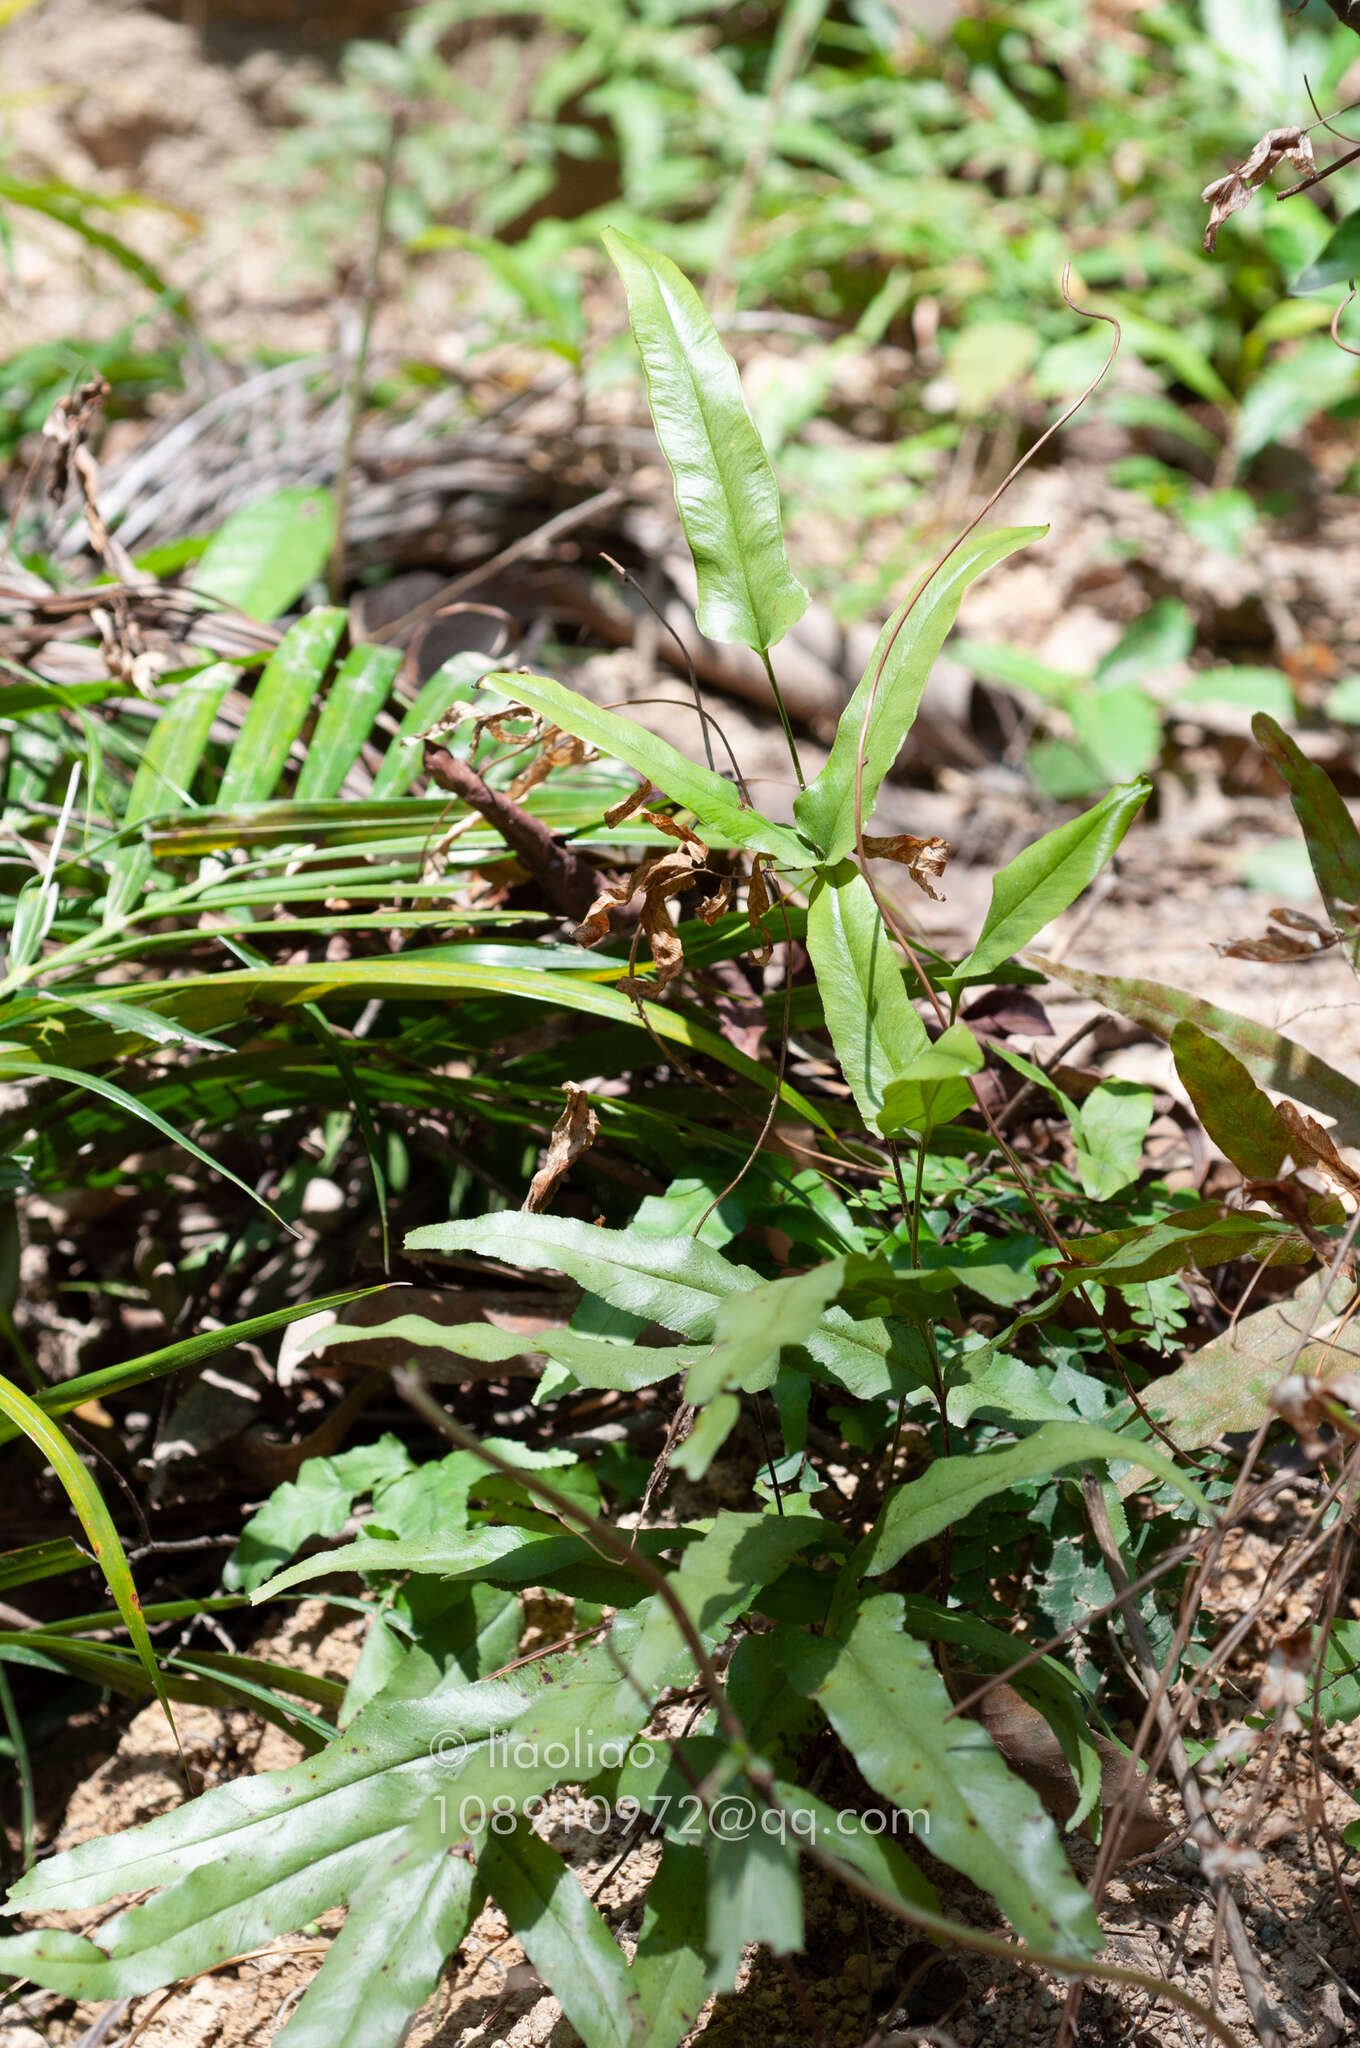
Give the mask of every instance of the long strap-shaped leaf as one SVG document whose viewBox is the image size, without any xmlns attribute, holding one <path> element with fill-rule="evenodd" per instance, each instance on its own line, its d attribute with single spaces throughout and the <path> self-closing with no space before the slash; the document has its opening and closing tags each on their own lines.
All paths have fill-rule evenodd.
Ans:
<svg viewBox="0 0 1360 2048">
<path fill-rule="evenodd" d="M 272 793 L 319 690 L 347 617 L 339 608 L 322 608 L 301 619 L 286 633 L 261 676 L 222 779 L 218 802 L 225 806 L 261 800 Z"/>
<path fill-rule="evenodd" d="M 695 290 L 671 261 L 616 231 L 607 229 L 602 237 L 625 285 L 633 333 L 643 362 L 654 426 L 674 479 L 677 505 L 698 576 L 697 620 L 702 632 L 717 640 L 741 642 L 763 653 L 778 642 L 807 608 L 808 594 L 789 569 L 783 540 L 777 485 L 741 390 L 739 376 Z"/>
<path fill-rule="evenodd" d="M 693 811 L 701 832 L 723 835 L 733 846 L 765 852 L 795 867 L 808 865 L 815 855 L 795 831 L 743 806 L 734 787 L 718 773 L 696 764 L 634 720 L 598 706 L 585 697 L 550 678 L 506 672 L 492 674 L 487 680 L 508 696 L 549 717 L 565 731 L 587 741 L 646 776 L 669 797 Z"/>
<path fill-rule="evenodd" d="M 1283 776 L 1289 788 L 1294 809 L 1303 830 L 1311 864 L 1330 917 L 1353 967 L 1360 971 L 1360 835 L 1346 805 L 1328 774 L 1305 755 L 1295 741 L 1266 713 L 1257 713 L 1252 720 L 1253 734 Z"/>
<path fill-rule="evenodd" d="M 848 858 L 820 875 L 808 904 L 807 941 L 828 1028 L 846 1080 L 865 1121 L 874 1127 L 887 1087 L 895 1074 L 929 1047 L 928 1033 L 910 1001 L 896 953 L 866 880 Z"/>
<path fill-rule="evenodd" d="M 233 664 L 221 662 L 199 672 L 177 688 L 174 698 L 149 735 L 131 790 L 124 818 L 125 827 L 140 824 L 155 816 L 182 810 L 221 701 L 240 673 Z M 144 842 L 138 840 L 117 849 L 110 863 L 112 874 L 104 913 L 109 922 L 126 914 L 135 904 L 151 868 L 151 854 Z"/>
<path fill-rule="evenodd" d="M 1032 954 L 1027 964 L 1098 1002 L 1117 1015 L 1127 1017 L 1169 1041 L 1179 1023 L 1186 1020 L 1231 1050 L 1255 1081 L 1338 1119 L 1333 1135 L 1337 1143 L 1352 1143 L 1360 1136 L 1360 1084 L 1271 1027 L 1168 986 L 1146 980 L 1109 976 L 1079 969 Z"/>
<path fill-rule="evenodd" d="M 19 1389 L 0 1377 L 0 1412 L 39 1449 L 61 1482 L 89 1540 L 143 1668 L 167 1716 L 178 1747 L 179 1742 L 166 1687 L 159 1668 L 123 1546 L 99 1490 L 58 1424 Z"/>
<path fill-rule="evenodd" d="M 831 754 L 823 770 L 793 804 L 796 822 L 832 861 L 846 856 L 856 843 L 855 768 L 863 734 L 864 764 L 861 785 L 863 820 L 868 824 L 880 786 L 901 748 L 914 721 L 933 664 L 956 617 L 963 592 L 979 574 L 1047 531 L 1044 527 L 983 532 L 960 545 L 922 591 L 908 599 L 884 625 L 860 683 L 839 720 Z M 864 719 L 872 697 L 867 733 Z"/>
<path fill-rule="evenodd" d="M 1055 1830 L 1032 1790 L 1008 1770 L 990 1738 L 976 1722 L 949 1719 L 950 1699 L 927 1648 L 904 1634 L 901 1596 L 880 1594 L 863 1603 L 842 1638 L 816 1639 L 781 1624 L 777 1631 L 779 1658 L 795 1688 L 816 1702 L 850 1751 L 868 1783 L 918 1823 L 932 1853 L 991 1893 L 1021 1935 L 1038 1946 L 1091 1956 L 1100 1948 L 1101 1933 L 1090 1899 L 1068 1865 Z"/>
</svg>

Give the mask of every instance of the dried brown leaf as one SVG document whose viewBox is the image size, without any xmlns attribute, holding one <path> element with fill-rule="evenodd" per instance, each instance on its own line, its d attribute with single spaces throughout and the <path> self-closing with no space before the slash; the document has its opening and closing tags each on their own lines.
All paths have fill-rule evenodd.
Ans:
<svg viewBox="0 0 1360 2048">
<path fill-rule="evenodd" d="M 631 890 L 611 883 L 605 885 L 589 907 L 585 919 L 574 929 L 573 936 L 582 947 L 589 948 L 600 943 L 610 934 L 610 913 L 628 900 Z"/>
<path fill-rule="evenodd" d="M 561 1180 L 575 1160 L 592 1145 L 599 1131 L 599 1119 L 591 1106 L 588 1090 L 574 1083 L 564 1083 L 567 1105 L 553 1128 L 542 1165 L 534 1175 L 521 1210 L 536 1214 L 545 1209 Z"/>
<path fill-rule="evenodd" d="M 1288 1101 L 1281 1101 L 1277 1106 L 1278 1115 L 1291 1134 L 1291 1148 L 1300 1166 L 1313 1168 L 1335 1194 L 1360 1198 L 1360 1176 L 1340 1155 L 1328 1131 L 1315 1119 Z"/>
<path fill-rule="evenodd" d="M 1202 199 L 1212 207 L 1202 244 L 1207 252 L 1214 250 L 1219 229 L 1230 216 L 1246 207 L 1255 193 L 1281 163 L 1286 161 L 1307 177 L 1316 168 L 1312 145 L 1305 131 L 1297 127 L 1283 127 L 1270 131 L 1259 139 L 1246 159 L 1225 176 L 1210 183 L 1202 192 Z"/>
<path fill-rule="evenodd" d="M 864 837 L 864 849 L 867 857 L 887 859 L 905 866 L 912 880 L 934 901 L 943 901 L 932 885 L 933 881 L 942 877 L 951 850 L 946 841 L 936 836 L 922 838 L 906 833 L 888 837 Z"/>
<path fill-rule="evenodd" d="M 604 823 L 611 828 L 624 822 L 643 806 L 653 794 L 653 784 L 645 779 L 639 786 L 604 813 Z"/>
<path fill-rule="evenodd" d="M 1266 933 L 1260 938 L 1241 940 L 1214 946 L 1220 956 L 1274 964 L 1290 963 L 1316 957 L 1338 943 L 1337 934 L 1327 925 L 1305 913 L 1285 907 L 1269 910 Z"/>
<path fill-rule="evenodd" d="M 695 915 L 708 926 L 712 926 L 730 907 L 733 890 L 731 878 L 721 877 L 718 882 L 714 892 L 701 900 L 695 907 Z"/>
<path fill-rule="evenodd" d="M 534 760 L 518 773 L 509 786 L 508 793 L 512 800 L 517 800 L 530 790 L 546 780 L 555 768 L 583 764 L 589 755 L 584 743 L 574 736 L 564 734 L 556 726 L 549 726 L 541 737 L 540 751 Z"/>
</svg>

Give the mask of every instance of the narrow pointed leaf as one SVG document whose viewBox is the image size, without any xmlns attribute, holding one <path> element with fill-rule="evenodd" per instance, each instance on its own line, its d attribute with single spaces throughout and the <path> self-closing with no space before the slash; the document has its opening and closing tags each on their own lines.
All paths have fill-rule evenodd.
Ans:
<svg viewBox="0 0 1360 2048">
<path fill-rule="evenodd" d="M 649 2048 L 672 2048 L 691 2030 L 707 1997 L 708 1975 L 702 1952 L 705 1932 L 705 1862 L 702 1850 L 694 1844 L 671 1839 L 666 1842 L 659 1866 L 648 1889 L 646 1907 L 629 1973 L 630 1988 L 643 2024 L 637 2048 L 644 2039 Z"/>
<path fill-rule="evenodd" d="M 294 794 L 297 801 L 336 798 L 389 695 L 403 657 L 399 650 L 364 645 L 353 650 L 343 663 L 329 691 L 308 746 L 307 757 L 298 778 Z"/>
<path fill-rule="evenodd" d="M 1030 845 L 994 877 L 991 903 L 976 945 L 956 970 L 955 979 L 991 971 L 1013 957 L 1081 894 L 1114 854 L 1151 790 L 1151 783 L 1143 780 L 1117 787 L 1091 809 Z"/>
<path fill-rule="evenodd" d="M 497 672 L 486 679 L 504 694 L 551 718 L 561 729 L 592 744 L 649 779 L 670 798 L 694 812 L 701 833 L 720 835 L 734 846 L 762 851 L 794 867 L 810 865 L 813 850 L 791 828 L 777 824 L 741 804 L 737 789 L 721 775 L 691 761 L 634 720 L 598 706 L 578 692 L 549 678 Z"/>
<path fill-rule="evenodd" d="M 807 940 L 827 1024 L 846 1079 L 865 1122 L 874 1125 L 883 1106 L 884 1092 L 895 1075 L 930 1048 L 928 1035 L 909 998 L 896 953 L 866 880 L 852 861 L 843 860 L 816 881 L 808 907 Z"/>
<path fill-rule="evenodd" d="M 208 543 L 194 573 L 194 588 L 267 622 L 290 610 L 307 587 L 323 571 L 334 540 L 336 509 L 332 492 L 295 487 L 280 491 L 229 514 Z"/>
<path fill-rule="evenodd" d="M 456 703 L 470 702 L 481 681 L 495 665 L 492 659 L 471 649 L 452 656 L 426 682 L 402 718 L 396 734 L 373 780 L 372 801 L 402 797 L 422 770 L 424 737 Z"/>
<path fill-rule="evenodd" d="M 695 290 L 670 260 L 611 229 L 602 237 L 626 288 L 633 334 L 643 362 L 653 423 L 674 479 L 677 505 L 699 578 L 698 625 L 711 639 L 741 642 L 761 652 L 775 645 L 805 611 L 809 596 L 789 568 L 783 540 L 777 485 L 742 393 L 739 376 Z"/>
<path fill-rule="evenodd" d="M 320 608 L 297 622 L 285 635 L 259 678 L 250 706 L 224 772 L 217 799 L 222 808 L 263 800 L 272 794 L 321 688 L 332 654 L 346 623 L 346 613 L 338 608 Z"/>
<path fill-rule="evenodd" d="M 1129 1018 L 1169 1041 L 1178 1023 L 1189 1022 L 1236 1055 L 1254 1081 L 1337 1119 L 1333 1137 L 1337 1143 L 1353 1143 L 1360 1134 L 1360 1083 L 1328 1065 L 1325 1061 L 1271 1027 L 1168 986 L 1149 981 L 1098 974 L 1032 955 L 1031 962 L 1040 972 L 1097 1001 L 1115 1014 Z"/>
<path fill-rule="evenodd" d="M 486 1889 L 470 1861 L 450 1853 L 451 1843 L 432 1801 L 428 1810 L 384 1849 L 369 1877 L 354 1894 L 346 1920 L 292 2018 L 275 2037 L 276 2048 L 397 2048 L 406 2036 L 412 2015 L 424 2006 L 437 1987 L 445 1963 L 462 1939 Z"/>
<path fill-rule="evenodd" d="M 200 762 L 215 716 L 227 691 L 239 680 L 239 670 L 223 661 L 199 672 L 177 687 L 173 699 L 157 721 L 145 743 L 123 818 L 126 826 L 138 825 L 150 818 L 180 812 Z M 106 919 L 125 915 L 138 899 L 152 864 L 150 850 L 140 840 L 117 848 L 110 860 L 111 875 L 106 904 Z"/>
<path fill-rule="evenodd" d="M 1170 1040 L 1177 1071 L 1210 1138 L 1249 1180 L 1273 1181 L 1279 1176 L 1290 1148 L 1290 1134 L 1276 1108 L 1236 1055 L 1193 1023 L 1184 1020 L 1173 1028 Z"/>
<path fill-rule="evenodd" d="M 623 1955 L 577 1877 L 556 1851 L 541 1840 L 525 1820 L 519 1818 L 511 1832 L 490 1832 L 481 1859 L 481 1876 L 529 1959 L 553 1992 L 586 2048 L 631 2048 L 641 2014 Z"/>
<path fill-rule="evenodd" d="M 884 626 L 863 677 L 839 721 L 831 755 L 823 770 L 793 804 L 796 822 L 830 862 L 844 858 L 856 844 L 855 765 L 871 696 L 873 705 L 864 739 L 863 820 L 867 827 L 881 785 L 898 754 L 913 723 L 934 662 L 954 622 L 965 589 L 980 573 L 1047 532 L 1046 526 L 981 533 L 964 542 L 930 580 L 921 596 L 909 599 Z"/>
<path fill-rule="evenodd" d="M 685 1237 L 659 1237 L 640 1230 L 606 1231 L 566 1217 L 500 1212 L 478 1218 L 423 1227 L 407 1236 L 407 1250 L 442 1253 L 471 1251 L 501 1259 L 518 1269 L 562 1271 L 611 1305 L 694 1339 L 714 1340 L 720 1304 L 759 1285 L 761 1276 L 749 1267 L 733 1264 L 703 1241 Z M 881 1320 L 854 1320 L 840 1307 L 827 1308 L 820 1325 L 803 1340 L 806 1351 L 831 1379 L 863 1399 L 897 1391 L 916 1381 L 907 1361 L 897 1355 L 892 1333 Z"/>
<path fill-rule="evenodd" d="M 0 1413 L 16 1433 L 22 1433 L 42 1454 L 65 1490 L 108 1585 L 143 1670 L 174 1731 L 169 1698 L 153 1648 L 123 1545 L 97 1485 L 57 1423 L 20 1389 L 0 1377 Z"/>
<path fill-rule="evenodd" d="M 1272 717 L 1260 711 L 1252 719 L 1253 735 L 1285 779 L 1306 843 L 1310 861 L 1330 917 L 1353 967 L 1360 966 L 1360 834 L 1346 805 L 1330 776 L 1309 758 Z"/>
<path fill-rule="evenodd" d="M 1091 1425 L 1050 1421 L 1012 1448 L 936 1459 L 922 1477 L 897 1488 L 887 1500 L 875 1528 L 855 1556 L 858 1570 L 871 1576 L 890 1569 L 903 1556 L 970 1513 L 980 1503 L 1019 1484 L 1050 1475 L 1070 1465 L 1106 1460 L 1136 1463 L 1177 1489 L 1190 1504 L 1207 1515 L 1211 1513 L 1202 1495 L 1163 1452 L 1135 1439 Z"/>
</svg>

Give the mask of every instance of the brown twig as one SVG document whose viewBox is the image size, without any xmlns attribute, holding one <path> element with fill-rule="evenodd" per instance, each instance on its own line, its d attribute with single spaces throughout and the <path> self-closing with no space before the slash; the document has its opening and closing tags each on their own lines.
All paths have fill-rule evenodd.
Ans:
<svg viewBox="0 0 1360 2048">
<path fill-rule="evenodd" d="M 424 752 L 424 768 L 439 787 L 457 795 L 495 829 L 538 882 L 556 912 L 578 924 L 584 922 L 600 887 L 597 872 L 592 864 L 568 845 L 558 841 L 544 823 L 503 792 L 490 788 L 475 768 L 428 740 Z"/>
</svg>

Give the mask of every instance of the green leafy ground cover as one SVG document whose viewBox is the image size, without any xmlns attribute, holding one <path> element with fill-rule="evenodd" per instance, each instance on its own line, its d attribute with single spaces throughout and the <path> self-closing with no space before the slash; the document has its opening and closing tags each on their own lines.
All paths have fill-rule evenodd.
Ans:
<svg viewBox="0 0 1360 2048">
<path fill-rule="evenodd" d="M 19 1544 L 3 1560 L 6 1593 L 25 1599 L 93 1560 L 114 1604 L 0 1632 L 1 1695 L 21 1805 L 0 1968 L 80 2002 L 138 1997 L 347 1908 L 344 1926 L 279 2039 L 397 2043 L 489 1897 L 585 2043 L 680 2042 L 750 1949 L 801 1953 L 806 1865 L 935 1942 L 1168 1999 L 1216 2039 L 1238 2038 L 1184 1989 L 1112 1963 L 1067 1836 L 1088 1828 L 1111 1855 L 1141 1793 L 1136 1768 L 1111 1798 L 1103 1775 L 1144 1705 L 1116 1650 L 1131 1616 L 1184 1693 L 1222 1702 L 1223 1655 L 1197 1613 L 1203 1563 L 1255 1507 L 1252 1467 L 1270 1432 L 1303 1445 L 1319 1549 L 1343 1539 L 1353 1477 L 1346 1321 L 1359 1082 L 1282 1035 L 1179 989 L 1086 974 L 1032 950 L 1137 830 L 1163 740 L 1147 677 L 1185 645 L 1174 606 L 1145 619 L 1093 678 L 1022 675 L 1004 648 L 972 652 L 1068 718 L 1030 765 L 1064 814 L 997 870 L 971 946 L 948 958 L 919 941 L 885 875 L 939 876 L 922 848 L 868 831 L 966 587 L 1043 534 L 988 523 L 942 543 L 891 615 L 815 775 L 782 717 L 799 793 L 790 818 L 764 816 L 735 766 L 703 765 L 553 674 L 457 655 L 414 691 L 396 649 L 351 642 L 344 607 L 314 601 L 333 536 L 331 496 L 270 498 L 207 539 L 194 587 L 283 627 L 267 659 L 198 660 L 146 684 L 61 685 L 16 668 L 1 703 L 8 951 L 0 987 L 8 1371 L 0 1432 L 69 1496 L 81 1535 Z M 888 234 L 939 235 L 1000 276 L 1026 249 L 971 233 L 1023 199 L 1063 221 L 1089 201 L 1096 152 L 1030 57 L 1062 42 L 1062 20 L 1025 12 L 961 24 L 909 104 L 934 149 L 934 214 L 889 105 L 884 23 L 797 8 L 759 51 L 706 47 L 693 22 L 622 12 L 567 26 L 575 71 L 545 73 L 543 125 L 480 235 L 534 203 L 571 94 L 614 125 L 626 199 L 606 237 L 693 561 L 703 630 L 758 654 L 779 697 L 780 646 L 808 600 L 785 538 L 778 480 L 717 325 L 662 241 L 759 299 L 846 322 L 892 305 Z M 80 1431 L 153 1447 L 156 1390 L 388 1279 L 444 1290 L 437 1319 L 386 1295 L 380 1330 L 406 1361 L 385 1424 L 305 1457 L 232 1528 L 223 1578 L 141 1605 L 133 1529 Z M 37 1859 L 28 1673 L 74 1713 L 102 1695 L 252 1704 L 302 1743 L 301 1762 L 205 1792 L 149 1824 Z M 1174 319 L 1148 246 L 1128 339 L 1167 374 L 1165 405 L 1195 393 L 1239 466 L 1304 413 L 1258 396 L 1315 318 L 1256 332 L 1286 300 L 1260 223 L 1226 231 L 1258 251 L 1254 302 L 1231 264 L 1179 263 Z M 1170 1045 L 1182 1086 L 1231 1170 L 1211 1191 L 1161 1181 L 1146 1163 L 1153 1088 L 1037 1063 L 1033 992 L 1064 981 Z M 64 1281 L 155 1307 L 161 1341 L 58 1376 L 30 1346 L 18 1251 L 32 1215 L 57 1215 Z M 1255 706 L 1254 742 L 1288 788 L 1327 915 L 1307 940 L 1355 961 L 1360 844 L 1342 795 L 1288 729 L 1294 704 Z M 1157 15 L 1121 85 L 1130 124 L 1221 106 L 1225 132 L 1265 104 L 1232 22 L 1195 37 Z M 322 1584 L 363 1605 L 370 1631 L 344 1688 L 181 1626 L 245 1627 L 253 1608 Z M 639 1924 L 614 1927 L 534 1820 L 565 1787 L 600 1800 L 657 1854 Z M 1351 1643 L 1338 1564 L 1261 1725 L 1351 1718 Z M 995 360 L 1034 297 L 951 292 L 914 242 L 895 257 L 937 296 L 958 421 L 987 406 L 960 366 Z M 1071 1783 L 1059 1810 L 983 1718 L 955 1712 L 960 1669 L 974 1686 L 1005 1672 L 1060 1745 Z M 309 1415 L 339 1403 L 358 1327 L 343 1320 L 313 1335 Z M 534 1586 L 571 1607 L 563 1641 L 521 1665 L 521 1593 Z M 727 114 L 767 110 L 756 178 L 725 162 L 705 93 Z M 528 1332 L 479 1314 L 481 1291 L 531 1276 L 552 1307 Z M 846 187 L 880 280 L 861 299 L 832 229 Z M 1058 313 L 1020 373 L 1043 395 L 1074 338 Z M 546 275 L 520 241 L 485 250 L 519 293 Z M 693 100 L 676 108 L 659 85 L 685 36 L 695 41 Z M 446 87 L 427 12 L 397 55 Z M 1197 1839 L 1215 1892 L 1240 1865 L 1206 1819 Z M 536 1360 L 533 1400 L 503 1429 L 504 1377 Z M 941 1900 L 959 1879 L 988 1895 L 994 1934 Z M 572 1447 L 591 1406 L 643 1429 Z M 638 168 L 638 107 L 665 133 L 664 159 Z M 741 1472 L 740 1506 L 703 1493 L 722 1463 Z M 1343 46 L 1304 23 L 1326 78 Z M 565 262 L 599 223 L 554 227 Z M 442 230 L 410 209 L 394 216 L 414 241 Z M 761 270 L 767 213 L 784 268 Z M 1123 290 L 1087 251 L 1085 283 Z M 109 1248 L 136 1229 L 130 1270 Z"/>
</svg>

